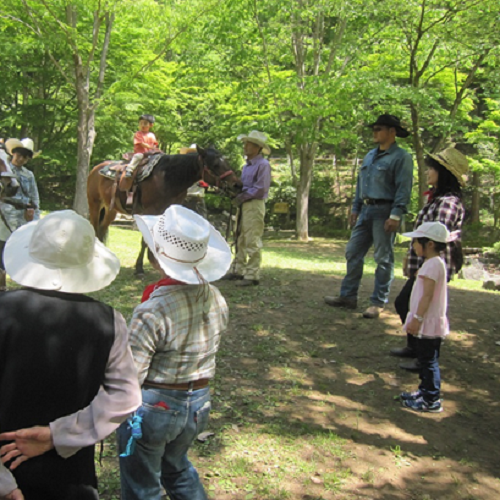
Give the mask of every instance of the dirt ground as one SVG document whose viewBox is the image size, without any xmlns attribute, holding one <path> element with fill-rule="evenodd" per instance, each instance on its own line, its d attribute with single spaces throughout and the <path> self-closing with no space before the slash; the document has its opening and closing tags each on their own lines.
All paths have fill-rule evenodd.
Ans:
<svg viewBox="0 0 500 500">
<path fill-rule="evenodd" d="M 261 286 L 239 289 L 232 282 L 220 282 L 219 286 L 231 305 L 231 330 L 223 340 L 215 388 L 213 430 L 217 431 L 235 421 L 246 428 L 284 419 L 293 426 L 302 425 L 307 429 L 329 430 L 343 439 L 343 456 L 324 454 L 319 479 L 304 489 L 299 480 L 288 485 L 289 499 L 355 499 L 414 500 L 500 499 L 499 450 L 499 399 L 500 347 L 494 344 L 500 339 L 499 294 L 450 288 L 449 315 L 452 333 L 443 345 L 441 356 L 443 412 L 439 414 L 418 414 L 404 409 L 393 399 L 400 391 L 417 388 L 418 376 L 398 368 L 399 359 L 388 355 L 390 347 L 405 345 L 400 323 L 392 304 L 405 280 L 394 280 L 389 304 L 378 321 L 361 318 L 373 285 L 373 274 L 364 278 L 357 311 L 346 311 L 328 307 L 323 302 L 323 296 L 338 293 L 342 272 L 332 276 L 294 269 L 264 269 Z M 246 394 L 260 394 L 260 399 L 292 386 L 297 389 L 295 398 L 277 398 L 276 409 L 245 412 Z M 320 475 L 329 470 L 350 470 L 336 491 L 324 491 Z M 315 252 L 319 259 L 343 253 L 343 246 L 325 244 L 302 247 L 303 252 Z M 215 489 L 217 500 L 257 498 Z M 225 392 L 230 392 L 231 411 L 217 415 L 224 401 Z M 197 464 L 201 475 L 210 478 L 202 453 Z M 279 251 L 282 246 L 280 242 L 267 242 L 266 248 Z M 297 243 L 293 251 L 302 251 Z"/>
</svg>

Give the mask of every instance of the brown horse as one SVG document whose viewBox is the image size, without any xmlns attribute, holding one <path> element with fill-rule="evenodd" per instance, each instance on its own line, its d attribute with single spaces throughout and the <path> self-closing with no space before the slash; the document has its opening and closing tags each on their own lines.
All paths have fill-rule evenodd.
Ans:
<svg viewBox="0 0 500 500">
<path fill-rule="evenodd" d="M 151 175 L 138 184 L 134 204 L 134 212 L 146 215 L 161 215 L 170 205 L 182 203 L 186 196 L 188 188 L 198 181 L 202 180 L 225 191 L 232 192 L 238 180 L 221 154 L 213 148 L 205 149 L 198 147 L 197 154 L 177 155 L 163 155 L 154 168 Z M 117 213 L 130 214 L 126 209 L 126 193 L 117 192 L 115 181 L 100 174 L 100 169 L 112 162 L 108 161 L 95 166 L 89 175 L 87 186 L 90 220 L 99 239 L 103 241 L 110 225 L 116 217 Z M 143 260 L 145 248 L 143 241 L 140 253 L 136 262 L 136 275 L 143 275 Z"/>
</svg>

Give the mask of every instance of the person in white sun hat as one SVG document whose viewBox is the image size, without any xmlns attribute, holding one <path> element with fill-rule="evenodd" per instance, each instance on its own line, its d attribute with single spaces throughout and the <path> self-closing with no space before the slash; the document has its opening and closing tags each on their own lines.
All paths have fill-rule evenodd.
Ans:
<svg viewBox="0 0 500 500">
<path fill-rule="evenodd" d="M 415 230 L 424 222 L 438 221 L 446 225 L 449 231 L 453 232 L 461 229 L 465 218 L 465 209 L 462 199 L 462 189 L 466 184 L 466 175 L 469 169 L 467 157 L 454 147 L 449 147 L 439 152 L 428 155 L 425 159 L 427 167 L 427 179 L 430 190 L 424 194 L 428 195 L 427 202 L 417 215 L 414 226 Z M 423 258 L 417 256 L 411 244 L 403 263 L 403 273 L 408 279 L 395 301 L 395 307 L 404 325 L 408 311 L 411 292 L 417 271 L 423 265 Z M 461 269 L 463 262 L 460 238 L 455 241 L 448 242 L 442 256 L 446 264 L 448 281 Z M 407 335 L 405 347 L 394 348 L 390 350 L 391 355 L 410 359 L 403 361 L 399 366 L 406 370 L 418 372 L 420 368 L 416 359 L 415 341 L 413 335 Z"/>
<path fill-rule="evenodd" d="M 261 259 L 262 237 L 264 230 L 265 208 L 265 201 L 268 197 L 271 180 L 271 168 L 269 162 L 262 155 L 269 155 L 271 151 L 267 144 L 268 138 L 264 133 L 254 130 L 247 134 L 238 135 L 238 140 L 242 141 L 247 162 L 243 169 L 241 177 L 242 192 L 235 197 L 235 202 L 238 206 L 236 236 L 236 251 L 230 272 L 223 278 L 227 280 L 238 280 L 236 286 L 250 286 L 259 284 Z"/>
<path fill-rule="evenodd" d="M 154 268 L 160 272 L 162 279 L 149 290 L 144 302 L 135 309 L 129 328 L 131 346 L 142 390 L 143 404 L 132 419 L 120 426 L 118 433 L 122 500 L 160 499 L 162 485 L 171 499 L 180 500 L 206 500 L 207 497 L 196 470 L 188 459 L 187 454 L 195 438 L 206 428 L 211 407 L 209 384 L 215 373 L 215 359 L 221 335 L 227 328 L 228 316 L 227 304 L 218 289 L 209 283 L 220 278 L 228 270 L 231 260 L 230 248 L 220 233 L 198 214 L 180 205 L 171 205 L 162 216 L 135 216 L 135 220 L 149 248 L 148 257 Z"/>
<path fill-rule="evenodd" d="M 37 220 L 41 217 L 39 207 L 40 203 L 38 190 L 34 174 L 29 170 L 25 166 L 30 160 L 37 157 L 41 152 L 35 152 L 33 139 L 27 138 L 21 140 L 10 138 L 5 143 L 5 147 L 8 153 L 12 156 L 12 160 L 7 166 L 14 176 L 13 180 L 20 185 L 15 195 L 0 199 L 0 292 L 6 289 L 5 267 L 3 261 L 3 251 L 6 243 L 11 233 L 24 224 L 33 220 Z"/>
<path fill-rule="evenodd" d="M 41 220 L 24 225 L 11 235 L 5 249 L 5 264 L 10 277 L 24 288 L 0 294 L 0 434 L 2 460 L 10 469 L 0 466 L 0 496 L 18 500 L 48 498 L 54 500 L 97 499 L 97 481 L 94 463 L 94 444 L 107 436 L 138 407 L 141 401 L 137 374 L 128 342 L 127 326 L 122 315 L 103 303 L 84 295 L 104 288 L 116 278 L 120 267 L 119 259 L 95 237 L 94 230 L 88 221 L 71 210 L 50 213 Z"/>
<path fill-rule="evenodd" d="M 447 315 L 447 274 L 445 262 L 439 255 L 446 249 L 446 244 L 457 239 L 459 235 L 459 230 L 450 233 L 446 226 L 440 222 L 424 222 L 412 232 L 404 233 L 402 235 L 413 239 L 412 244 L 415 254 L 424 259 L 424 263 L 418 271 L 411 294 L 409 311 L 403 329 L 415 338 L 415 348 L 420 367 L 420 383 L 417 391 L 400 393 L 400 398 L 403 406 L 415 411 L 438 413 L 443 410 L 440 398 L 441 378 L 439 364 L 440 350 L 442 339 L 449 334 L 449 325 Z"/>
</svg>

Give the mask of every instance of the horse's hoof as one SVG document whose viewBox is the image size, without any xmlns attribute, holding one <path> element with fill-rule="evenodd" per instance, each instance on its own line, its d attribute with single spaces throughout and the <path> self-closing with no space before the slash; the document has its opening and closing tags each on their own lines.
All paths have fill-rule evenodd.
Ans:
<svg viewBox="0 0 500 500">
<path fill-rule="evenodd" d="M 145 273 L 143 272 L 137 272 L 136 271 L 135 276 L 137 279 L 141 279 L 141 280 L 145 278 Z"/>
</svg>

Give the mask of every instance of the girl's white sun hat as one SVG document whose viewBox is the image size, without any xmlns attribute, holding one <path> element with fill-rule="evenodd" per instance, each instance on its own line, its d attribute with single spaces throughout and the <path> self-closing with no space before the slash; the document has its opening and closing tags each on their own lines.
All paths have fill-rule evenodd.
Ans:
<svg viewBox="0 0 500 500">
<path fill-rule="evenodd" d="M 427 238 L 432 241 L 444 243 L 454 241 L 460 236 L 460 231 L 454 231 L 450 233 L 446 226 L 442 223 L 437 221 L 431 222 L 424 222 L 419 226 L 414 231 L 402 234 L 403 236 L 411 238 Z"/>
</svg>

